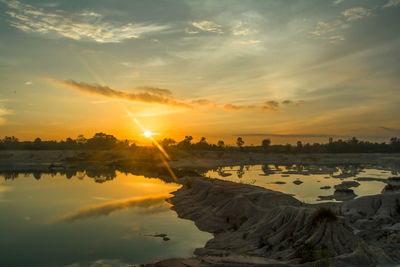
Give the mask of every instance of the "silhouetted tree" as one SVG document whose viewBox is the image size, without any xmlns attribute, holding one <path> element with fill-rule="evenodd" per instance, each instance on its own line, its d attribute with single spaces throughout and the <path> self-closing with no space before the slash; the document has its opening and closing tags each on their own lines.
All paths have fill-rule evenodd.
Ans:
<svg viewBox="0 0 400 267">
<path fill-rule="evenodd" d="M 77 143 L 80 144 L 84 144 L 88 141 L 87 140 L 84 136 L 85 135 L 82 134 L 78 135 L 78 136 L 76 140 Z"/>
<path fill-rule="evenodd" d="M 243 144 L 244 146 L 244 142 L 242 138 L 242 137 L 238 137 L 236 143 L 239 148 L 242 148 Z"/>
<path fill-rule="evenodd" d="M 262 141 L 262 146 L 264 149 L 268 149 L 269 145 L 270 147 L 271 141 L 270 139 L 265 139 L 263 140 Z"/>
<path fill-rule="evenodd" d="M 224 148 L 225 144 L 223 140 L 218 140 L 217 145 L 219 148 Z"/>
<path fill-rule="evenodd" d="M 193 138 L 192 136 L 185 136 L 184 140 L 182 140 L 182 141 L 178 143 L 178 147 L 182 149 L 189 149 L 191 145 L 191 140 L 192 142 Z"/>
<path fill-rule="evenodd" d="M 297 150 L 300 151 L 302 150 L 303 146 L 301 141 L 297 141 Z"/>
<path fill-rule="evenodd" d="M 196 147 L 200 149 L 207 149 L 209 145 L 208 144 L 205 137 L 201 137 L 200 141 L 197 144 L 196 142 Z"/>
<path fill-rule="evenodd" d="M 111 148 L 115 146 L 117 142 L 117 140 L 113 135 L 109 135 L 101 132 L 100 133 L 96 133 L 93 137 L 87 140 L 87 146 L 90 148 L 102 149 L 106 148 L 107 149 Z"/>
<path fill-rule="evenodd" d="M 170 138 L 164 138 L 161 142 L 160 140 L 160 145 L 165 148 L 166 148 L 177 143 L 176 142 L 174 139 Z"/>
</svg>

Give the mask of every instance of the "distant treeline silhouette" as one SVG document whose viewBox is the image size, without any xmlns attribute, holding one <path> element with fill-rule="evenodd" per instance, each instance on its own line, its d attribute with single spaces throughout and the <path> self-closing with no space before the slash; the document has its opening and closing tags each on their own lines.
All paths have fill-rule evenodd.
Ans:
<svg viewBox="0 0 400 267">
<path fill-rule="evenodd" d="M 238 137 L 236 141 L 236 146 L 230 145 L 226 145 L 222 139 L 215 144 L 208 143 L 206 138 L 202 137 L 198 142 L 193 142 L 193 136 L 185 136 L 184 140 L 177 142 L 169 137 L 159 141 L 159 144 L 168 151 L 175 152 L 183 151 L 188 153 L 202 151 L 232 151 L 278 153 L 400 153 L 400 138 L 394 137 L 390 139 L 388 143 L 384 142 L 380 143 L 374 143 L 367 141 L 361 141 L 354 137 L 348 140 L 338 140 L 334 141 L 333 138 L 329 138 L 329 142 L 321 144 L 316 142 L 312 144 L 308 143 L 303 144 L 301 140 L 295 145 L 288 144 L 284 145 L 271 145 L 271 139 L 264 139 L 259 146 L 245 146 L 245 141 L 242 137 Z M 20 141 L 14 136 L 4 138 L 0 140 L 0 150 L 97 150 L 120 149 L 127 149 L 131 150 L 140 149 L 137 145 L 126 140 L 119 140 L 112 135 L 99 132 L 95 134 L 92 138 L 86 139 L 83 135 L 79 135 L 76 139 L 69 138 L 61 141 L 42 141 L 39 137 L 32 141 Z"/>
</svg>

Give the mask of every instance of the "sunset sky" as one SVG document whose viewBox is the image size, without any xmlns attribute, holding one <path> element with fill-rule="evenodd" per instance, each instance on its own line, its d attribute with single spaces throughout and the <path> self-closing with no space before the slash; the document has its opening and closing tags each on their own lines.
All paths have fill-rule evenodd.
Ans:
<svg viewBox="0 0 400 267">
<path fill-rule="evenodd" d="M 61 1 L 39 0 L 32 1 L 0 0 L 0 137 L 13 135 L 23 140 L 31 140 L 38 136 L 44 139 L 63 139 L 83 134 L 88 138 L 101 131 L 112 134 L 119 138 L 143 141 L 142 130 L 132 121 L 135 117 L 146 128 L 156 133 L 158 138 L 171 137 L 180 141 L 186 134 L 195 137 L 206 136 L 212 143 L 221 138 L 229 143 L 241 135 L 247 144 L 258 144 L 266 136 L 276 143 L 297 140 L 327 142 L 328 136 L 339 138 L 357 136 L 361 139 L 384 141 L 400 133 L 400 0 L 314 0 L 294 1 L 290 0 L 250 1 L 133 1 L 123 0 Z"/>
</svg>

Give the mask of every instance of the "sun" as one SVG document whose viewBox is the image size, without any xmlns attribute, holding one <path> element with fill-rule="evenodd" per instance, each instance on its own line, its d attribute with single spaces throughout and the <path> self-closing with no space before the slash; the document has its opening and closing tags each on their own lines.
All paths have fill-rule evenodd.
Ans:
<svg viewBox="0 0 400 267">
<path fill-rule="evenodd" d="M 144 132 L 144 136 L 148 138 L 152 136 L 152 132 L 148 130 L 145 130 Z"/>
</svg>

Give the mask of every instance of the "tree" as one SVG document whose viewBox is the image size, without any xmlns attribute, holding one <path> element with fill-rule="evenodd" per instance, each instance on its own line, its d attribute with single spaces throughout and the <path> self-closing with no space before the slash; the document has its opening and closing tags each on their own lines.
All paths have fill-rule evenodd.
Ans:
<svg viewBox="0 0 400 267">
<path fill-rule="evenodd" d="M 242 148 L 243 144 L 244 146 L 244 142 L 242 138 L 242 137 L 238 137 L 236 143 L 239 148 Z"/>
<path fill-rule="evenodd" d="M 297 141 L 297 149 L 300 150 L 303 148 L 302 142 L 301 141 Z"/>
<path fill-rule="evenodd" d="M 205 137 L 201 137 L 200 141 L 196 144 L 197 148 L 203 149 L 207 149 L 209 145 L 208 144 Z"/>
<path fill-rule="evenodd" d="M 262 146 L 265 150 L 266 149 L 270 146 L 271 142 L 271 140 L 269 139 L 265 139 L 263 140 L 262 141 Z"/>
<path fill-rule="evenodd" d="M 190 148 L 191 144 L 191 142 L 193 139 L 193 137 L 191 136 L 185 136 L 184 140 L 180 141 L 178 144 L 179 147 L 183 149 L 187 149 Z"/>
<path fill-rule="evenodd" d="M 80 144 L 84 144 L 88 141 L 87 140 L 84 136 L 85 135 L 82 134 L 78 135 L 78 136 L 76 140 L 76 143 Z"/>
<path fill-rule="evenodd" d="M 176 141 L 174 139 L 170 138 L 164 138 L 160 143 L 161 146 L 165 148 L 166 148 L 171 145 L 176 144 Z"/>
<path fill-rule="evenodd" d="M 115 146 L 117 142 L 117 139 L 112 135 L 110 135 L 100 132 L 98 133 L 97 133 L 91 138 L 87 140 L 87 144 L 89 147 L 98 149 L 105 148 L 111 148 Z"/>
<path fill-rule="evenodd" d="M 5 137 L 2 141 L 3 143 L 8 144 L 13 143 L 17 143 L 19 142 L 18 138 L 17 138 L 14 136 L 8 137 L 10 136 L 5 136 Z"/>
<path fill-rule="evenodd" d="M 218 140 L 217 145 L 219 148 L 223 148 L 225 145 L 223 140 Z"/>
</svg>

